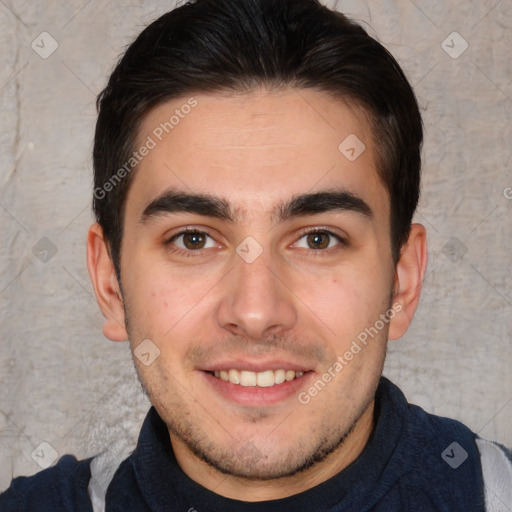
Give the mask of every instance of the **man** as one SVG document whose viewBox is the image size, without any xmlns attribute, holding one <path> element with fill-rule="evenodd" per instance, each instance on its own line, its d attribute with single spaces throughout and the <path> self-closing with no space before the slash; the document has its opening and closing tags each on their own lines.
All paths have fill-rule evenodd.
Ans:
<svg viewBox="0 0 512 512">
<path fill-rule="evenodd" d="M 94 148 L 96 224 L 91 227 L 87 242 L 89 271 L 100 308 L 105 316 L 104 334 L 115 342 L 129 339 L 138 376 L 152 404 L 133 454 L 114 463 L 103 456 L 79 462 L 70 455 L 34 477 L 18 478 L 0 498 L 0 510 L 147 511 L 454 511 L 509 510 L 512 467 L 508 449 L 481 439 L 459 422 L 430 415 L 407 402 L 398 388 L 381 376 L 388 342 L 405 334 L 416 310 L 427 261 L 425 228 L 411 222 L 419 197 L 422 123 L 413 91 L 393 57 L 360 27 L 312 0 L 196 0 L 165 15 L 146 28 L 123 56 L 98 100 L 99 113 Z"/>
</svg>

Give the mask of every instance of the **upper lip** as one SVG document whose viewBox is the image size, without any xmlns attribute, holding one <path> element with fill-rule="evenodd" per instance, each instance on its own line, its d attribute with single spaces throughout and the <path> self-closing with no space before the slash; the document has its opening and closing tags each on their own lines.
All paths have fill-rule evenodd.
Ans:
<svg viewBox="0 0 512 512">
<path fill-rule="evenodd" d="M 253 361 L 242 359 L 234 359 L 210 364 L 200 368 L 203 371 L 207 371 L 211 372 L 234 369 L 256 372 L 257 373 L 269 370 L 280 370 L 280 369 L 306 372 L 311 370 L 311 367 L 300 363 L 296 363 L 288 361 L 271 360 L 265 361 Z"/>
</svg>

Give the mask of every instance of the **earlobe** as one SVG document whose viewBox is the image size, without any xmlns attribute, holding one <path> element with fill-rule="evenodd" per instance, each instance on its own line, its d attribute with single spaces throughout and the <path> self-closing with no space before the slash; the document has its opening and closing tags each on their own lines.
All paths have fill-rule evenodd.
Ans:
<svg viewBox="0 0 512 512">
<path fill-rule="evenodd" d="M 103 328 L 103 332 L 106 337 L 113 341 L 125 341 L 129 338 L 126 330 L 123 298 L 116 275 L 114 266 L 109 253 L 107 242 L 104 237 L 103 231 L 100 225 L 95 222 L 89 230 L 87 238 L 87 261 L 89 274 L 92 282 L 98 304 L 105 318 L 105 323 Z"/>
<path fill-rule="evenodd" d="M 413 224 L 407 242 L 402 249 L 400 259 L 396 267 L 395 275 L 393 304 L 400 305 L 397 313 L 390 323 L 388 338 L 392 340 L 397 339 L 404 335 L 411 323 L 418 304 L 427 265 L 427 253 L 426 232 L 424 227 L 419 224 Z"/>
</svg>

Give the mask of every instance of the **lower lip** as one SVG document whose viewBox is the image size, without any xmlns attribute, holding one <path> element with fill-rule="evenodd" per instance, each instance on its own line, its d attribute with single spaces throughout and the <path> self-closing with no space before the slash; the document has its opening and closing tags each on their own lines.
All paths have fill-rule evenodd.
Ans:
<svg viewBox="0 0 512 512">
<path fill-rule="evenodd" d="M 268 387 L 261 387 L 255 386 L 247 387 L 229 382 L 223 380 L 203 371 L 202 373 L 206 379 L 207 383 L 218 393 L 226 399 L 239 404 L 249 406 L 263 406 L 275 404 L 296 396 L 299 393 L 300 389 L 305 387 L 313 376 L 313 372 L 306 372 L 303 376 L 290 381 L 285 381 L 284 383 Z"/>
</svg>

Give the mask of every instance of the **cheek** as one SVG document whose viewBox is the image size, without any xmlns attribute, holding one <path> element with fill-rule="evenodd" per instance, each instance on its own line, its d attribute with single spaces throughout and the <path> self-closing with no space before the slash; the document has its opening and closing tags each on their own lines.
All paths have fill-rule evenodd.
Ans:
<svg viewBox="0 0 512 512">
<path fill-rule="evenodd" d="M 137 323 L 136 328 L 145 330 L 150 335 L 156 339 L 164 337 L 182 320 L 187 316 L 193 314 L 193 307 L 197 300 L 193 289 L 186 289 L 171 281 L 160 279 L 152 281 L 148 279 L 143 285 L 134 288 L 130 294 L 133 299 L 131 303 L 131 311 Z"/>
<path fill-rule="evenodd" d="M 167 263 L 154 260 L 151 264 L 146 256 L 143 264 L 133 259 L 130 276 L 126 281 L 125 290 L 129 305 L 130 321 L 133 332 L 134 342 L 147 338 L 153 341 L 160 349 L 163 354 L 167 352 L 174 358 L 180 351 L 180 345 L 185 350 L 184 343 L 178 344 L 176 340 L 199 339 L 198 333 L 206 324 L 211 325 L 207 317 L 211 317 L 212 305 L 209 301 L 210 297 L 204 294 L 218 282 L 211 273 L 209 276 L 194 276 L 190 270 L 186 273 L 171 269 Z"/>
<path fill-rule="evenodd" d="M 353 268 L 349 271 L 340 271 L 324 280 L 315 280 L 304 285 L 300 296 L 305 298 L 304 302 L 313 313 L 313 318 L 322 320 L 328 328 L 326 331 L 339 347 L 348 343 L 367 327 L 374 325 L 380 314 L 385 312 L 388 308 L 390 291 L 387 281 L 383 280 L 383 273 L 366 267 L 362 269 Z"/>
</svg>

